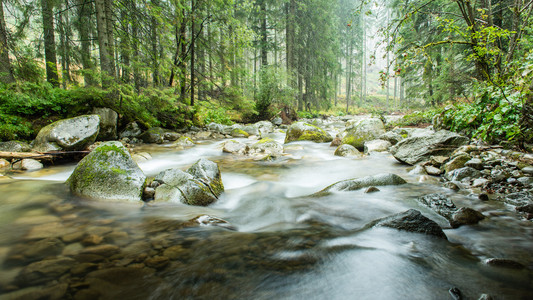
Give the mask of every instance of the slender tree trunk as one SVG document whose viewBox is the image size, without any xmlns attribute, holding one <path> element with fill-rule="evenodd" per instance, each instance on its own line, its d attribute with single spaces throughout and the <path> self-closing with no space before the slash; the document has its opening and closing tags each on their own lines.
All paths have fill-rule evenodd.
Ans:
<svg viewBox="0 0 533 300">
<path fill-rule="evenodd" d="M 267 45 L 268 41 L 267 28 L 266 4 L 266 0 L 261 0 L 260 6 L 261 16 L 261 30 L 260 28 L 261 42 L 260 52 L 261 54 L 261 66 L 264 67 L 268 65 L 268 54 Z"/>
<path fill-rule="evenodd" d="M 44 36 L 45 56 L 46 70 L 47 81 L 55 87 L 59 87 L 59 82 L 57 66 L 56 49 L 55 39 L 54 34 L 54 17 L 52 9 L 53 5 L 51 0 L 41 0 L 42 15 Z"/>
<path fill-rule="evenodd" d="M 108 41 L 108 49 L 110 60 L 110 74 L 112 74 L 113 78 L 117 78 L 115 63 L 115 46 L 114 33 L 113 35 L 114 30 L 113 7 L 113 0 L 104 0 L 105 14 L 106 30 L 106 34 Z"/>
<path fill-rule="evenodd" d="M 140 60 L 139 41 L 139 28 L 134 23 L 131 27 L 131 38 L 132 56 L 132 60 L 133 66 L 132 68 L 134 84 L 136 90 L 139 91 L 141 87 L 142 83 L 141 84 L 142 76 L 138 66 L 139 65 L 138 61 Z M 129 1 L 129 8 L 131 16 L 132 21 L 136 19 L 136 14 L 137 8 L 134 0 Z"/>
<path fill-rule="evenodd" d="M 131 72 L 131 64 L 130 60 L 131 46 L 130 27 L 131 13 L 134 13 L 124 8 L 121 12 L 120 16 L 122 27 L 123 32 L 121 37 L 119 46 L 121 63 L 122 64 L 121 81 L 126 84 L 130 82 Z"/>
<path fill-rule="evenodd" d="M 0 81 L 4 83 L 11 83 L 15 81 L 13 74 L 12 66 L 9 57 L 9 51 L 6 26 L 4 16 L 3 0 L 0 0 Z"/>
<path fill-rule="evenodd" d="M 59 20 L 60 40 L 61 54 L 62 76 L 62 86 L 66 89 L 68 83 L 71 82 L 70 69 L 70 47 L 69 38 L 71 35 L 68 12 L 68 0 L 66 0 L 64 4 L 65 10 L 59 14 Z"/>
<path fill-rule="evenodd" d="M 293 88 L 297 87 L 296 77 L 295 70 L 296 72 L 295 51 L 295 26 L 296 22 L 295 18 L 296 12 L 296 0 L 289 0 L 286 4 L 286 68 L 289 75 L 289 85 Z"/>
<path fill-rule="evenodd" d="M 95 4 L 97 23 L 97 31 L 99 47 L 100 58 L 100 62 L 102 75 L 102 87 L 105 89 L 111 86 L 114 71 L 112 65 L 112 57 L 110 51 L 110 49 L 105 10 L 105 0 L 95 0 Z"/>
<path fill-rule="evenodd" d="M 81 47 L 80 50 L 80 56 L 82 65 L 84 82 L 86 86 L 91 86 L 96 84 L 96 81 L 94 77 L 93 63 L 92 63 L 90 51 L 91 45 L 91 39 L 90 34 L 91 22 L 90 17 L 93 10 L 93 6 L 92 2 L 87 2 L 84 0 L 77 0 L 78 12 L 78 19 L 76 25 L 79 35 Z"/>
<path fill-rule="evenodd" d="M 195 35 L 196 37 L 195 28 L 195 16 L 196 4 L 196 0 L 192 0 L 191 3 L 191 41 L 190 50 L 191 56 L 190 75 L 191 79 L 190 84 L 190 88 L 191 92 L 190 97 L 190 105 L 194 107 L 195 95 L 195 41 Z"/>
<path fill-rule="evenodd" d="M 152 69 L 152 80 L 154 86 L 158 86 L 160 79 L 159 68 L 158 45 L 158 23 L 155 14 L 156 14 L 156 10 L 159 5 L 158 1 L 152 0 L 151 3 L 152 7 L 150 33 L 151 38 L 150 42 L 151 46 Z"/>
</svg>

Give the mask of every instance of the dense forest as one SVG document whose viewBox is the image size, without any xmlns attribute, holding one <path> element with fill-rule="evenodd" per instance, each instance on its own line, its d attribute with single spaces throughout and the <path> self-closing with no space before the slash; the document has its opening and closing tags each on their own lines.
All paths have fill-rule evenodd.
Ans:
<svg viewBox="0 0 533 300">
<path fill-rule="evenodd" d="M 334 114 L 409 112 L 418 111 L 403 121 L 410 122 L 440 120 L 437 125 L 492 142 L 503 142 L 525 147 L 531 142 L 533 72 L 531 24 L 532 0 L 415 0 L 411 1 L 287 0 L 155 0 L 147 1 L 125 0 L 0 0 L 0 139 L 31 139 L 42 126 L 60 118 L 91 112 L 93 107 L 106 106 L 119 112 L 121 127 L 134 120 L 146 127 L 157 126 L 174 129 L 210 123 L 248 122 L 275 117 L 280 111 L 299 113 L 300 117 Z"/>
</svg>

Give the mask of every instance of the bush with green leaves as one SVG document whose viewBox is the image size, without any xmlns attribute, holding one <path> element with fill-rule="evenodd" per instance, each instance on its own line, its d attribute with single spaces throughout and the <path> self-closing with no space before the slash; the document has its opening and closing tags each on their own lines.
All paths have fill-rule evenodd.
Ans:
<svg viewBox="0 0 533 300">
<path fill-rule="evenodd" d="M 259 119 L 270 119 L 274 113 L 272 110 L 272 104 L 283 105 L 290 105 L 294 100 L 296 96 L 296 92 L 291 87 L 287 85 L 288 80 L 287 79 L 288 76 L 285 72 L 274 66 L 270 66 L 262 69 L 259 75 L 259 85 L 256 100 L 256 111 L 257 109 Z"/>
</svg>

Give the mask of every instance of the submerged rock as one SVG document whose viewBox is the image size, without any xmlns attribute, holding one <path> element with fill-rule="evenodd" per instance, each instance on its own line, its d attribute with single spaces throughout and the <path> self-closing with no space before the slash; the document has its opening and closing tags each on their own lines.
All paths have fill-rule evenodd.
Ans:
<svg viewBox="0 0 533 300">
<path fill-rule="evenodd" d="M 168 169 L 160 173 L 153 179 L 161 185 L 156 187 L 154 199 L 155 202 L 167 202 L 182 203 L 191 205 L 206 206 L 216 201 L 225 189 L 221 179 L 220 171 L 217 164 L 206 159 L 200 159 L 185 172 L 179 169 Z"/>
<path fill-rule="evenodd" d="M 385 174 L 380 174 L 372 176 L 367 176 L 362 178 L 352 179 L 342 181 L 332 184 L 316 194 L 316 195 L 320 195 L 325 193 L 343 191 L 352 191 L 367 187 L 374 186 L 399 185 L 407 183 L 404 179 L 397 175 L 389 173 Z"/>
<path fill-rule="evenodd" d="M 385 133 L 384 123 L 379 119 L 374 118 L 372 119 L 366 119 L 360 120 L 352 124 L 348 124 L 345 130 L 345 134 L 342 143 L 345 144 L 349 144 L 360 150 L 364 150 L 364 143 L 378 138 L 380 136 Z"/>
<path fill-rule="evenodd" d="M 421 214 L 419 210 L 410 209 L 410 210 L 377 220 L 372 222 L 369 226 L 380 226 L 392 228 L 409 232 L 420 233 L 435 236 L 440 238 L 447 239 L 445 234 L 442 229 L 437 223 Z"/>
<path fill-rule="evenodd" d="M 286 134 L 285 143 L 288 143 L 294 141 L 312 141 L 320 143 L 325 142 L 331 142 L 333 139 L 330 134 L 323 129 L 319 127 L 307 123 L 301 122 L 296 122 L 289 127 Z"/>
<path fill-rule="evenodd" d="M 465 207 L 461 207 L 460 209 L 453 213 L 452 217 L 451 218 L 450 223 L 453 228 L 455 228 L 459 227 L 463 225 L 471 225 L 479 223 L 481 220 L 485 219 L 485 216 L 481 213 L 471 208 Z"/>
<path fill-rule="evenodd" d="M 30 286 L 45 283 L 53 280 L 58 278 L 69 270 L 76 262 L 75 260 L 71 258 L 64 257 L 62 258 L 52 259 L 39 261 L 31 264 L 23 268 L 22 270 L 16 278 L 16 283 L 21 286 Z"/>
<path fill-rule="evenodd" d="M 444 130 L 439 130 L 441 131 L 433 132 L 429 131 L 423 135 L 408 138 L 401 141 L 390 149 L 391 154 L 399 161 L 408 164 L 413 165 L 431 160 L 431 156 L 444 156 L 449 155 L 458 147 L 467 143 L 468 143 L 469 139 L 463 136 Z"/>
<path fill-rule="evenodd" d="M 69 151 L 83 150 L 88 146 L 94 143 L 99 132 L 100 117 L 97 115 L 84 115 L 78 117 L 57 121 L 46 126 L 41 129 L 32 144 L 33 150 L 40 152 L 60 151 L 64 150 Z"/>
<path fill-rule="evenodd" d="M 79 196 L 85 197 L 97 200 L 112 201 L 140 201 L 144 188 L 146 177 L 132 158 L 130 154 L 123 144 L 119 142 L 114 141 L 104 143 L 96 148 L 88 155 L 80 161 L 67 181 L 70 187 L 71 192 Z"/>
</svg>

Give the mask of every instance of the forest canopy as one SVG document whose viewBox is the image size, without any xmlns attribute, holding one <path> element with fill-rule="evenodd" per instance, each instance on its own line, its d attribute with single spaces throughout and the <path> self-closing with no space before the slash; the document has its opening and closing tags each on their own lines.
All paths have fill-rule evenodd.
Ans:
<svg viewBox="0 0 533 300">
<path fill-rule="evenodd" d="M 413 0 L 409 1 L 287 0 L 149 0 L 0 0 L 0 139 L 30 139 L 40 127 L 56 119 L 90 112 L 93 107 L 104 106 L 119 111 L 122 126 L 135 119 L 146 127 L 157 126 L 179 128 L 216 122 L 222 123 L 245 122 L 271 118 L 284 109 L 293 109 L 304 117 L 318 114 L 389 113 L 395 111 L 432 110 L 418 114 L 426 122 L 437 116 L 440 126 L 489 141 L 504 141 L 523 146 L 532 141 L 531 80 L 533 76 L 531 25 L 532 1 L 514 0 Z"/>
</svg>

